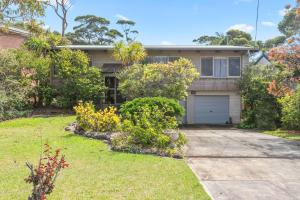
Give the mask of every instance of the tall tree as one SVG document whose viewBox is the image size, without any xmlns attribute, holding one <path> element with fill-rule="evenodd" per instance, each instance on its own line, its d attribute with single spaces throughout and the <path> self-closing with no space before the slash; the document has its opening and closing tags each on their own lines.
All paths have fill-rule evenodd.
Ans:
<svg viewBox="0 0 300 200">
<path fill-rule="evenodd" d="M 273 38 L 272 38 L 265 41 L 264 46 L 266 48 L 273 48 L 278 46 L 284 44 L 285 40 L 286 40 L 286 36 L 278 36 Z"/>
<path fill-rule="evenodd" d="M 295 8 L 290 9 L 290 6 L 285 8 L 291 10 L 285 15 L 283 20 L 280 22 L 278 27 L 280 31 L 285 30 L 283 31 L 288 38 L 286 43 L 281 46 L 273 48 L 269 51 L 269 56 L 271 60 L 278 66 L 281 71 L 281 77 L 275 80 L 270 84 L 268 89 L 270 93 L 276 96 L 283 96 L 294 93 L 296 88 L 295 85 L 300 84 L 300 0 L 296 0 L 297 4 Z M 287 23 L 284 29 L 280 30 L 280 25 L 285 24 L 286 21 Z M 291 18 L 290 15 L 296 16 Z"/>
<path fill-rule="evenodd" d="M 65 34 L 65 32 L 68 26 L 68 20 L 67 22 L 68 13 L 71 7 L 72 7 L 72 3 L 71 0 L 47 0 L 46 3 L 46 5 L 50 6 L 54 11 L 57 16 L 61 19 L 61 35 L 64 36 Z"/>
<path fill-rule="evenodd" d="M 32 0 L 1 0 L 0 3 L 0 23 L 22 20 L 24 21 L 28 19 L 33 19 L 34 17 L 41 16 L 44 14 L 44 5 L 42 1 Z"/>
<path fill-rule="evenodd" d="M 193 42 L 200 44 L 209 45 L 219 45 L 224 43 L 225 39 L 225 38 L 224 34 L 216 32 L 216 36 L 209 36 L 207 35 L 201 36 L 198 38 L 193 40 Z"/>
<path fill-rule="evenodd" d="M 215 36 L 207 36 L 209 35 L 200 36 L 200 37 L 193 40 L 193 42 L 200 44 L 209 45 L 225 45 L 244 46 L 250 46 L 252 43 L 252 38 L 250 34 L 243 31 L 237 30 L 232 29 L 232 30 L 227 31 L 225 35 L 221 33 L 216 32 Z"/>
<path fill-rule="evenodd" d="M 134 42 L 138 34 L 138 31 L 133 29 L 134 25 L 135 27 L 135 22 L 130 20 L 127 20 L 121 19 L 117 21 L 117 24 L 121 25 L 124 35 L 125 39 L 126 42 L 129 43 Z"/>
<path fill-rule="evenodd" d="M 75 22 L 79 23 L 79 25 L 73 28 L 74 32 L 73 34 L 68 34 L 68 36 L 74 43 L 85 44 L 96 44 L 105 45 L 112 44 L 118 37 L 122 37 L 122 34 L 118 31 L 114 29 L 109 29 L 109 27 L 110 21 L 104 18 L 93 15 L 87 15 L 83 16 L 79 16 L 75 18 Z"/>
<path fill-rule="evenodd" d="M 288 11 L 287 12 L 282 20 L 278 25 L 278 27 L 279 31 L 287 37 L 290 37 L 297 34 L 300 34 L 300 18 L 299 14 L 296 13 L 299 12 L 300 8 L 300 6 L 299 5 L 293 8 L 289 5 L 284 8 Z"/>
</svg>

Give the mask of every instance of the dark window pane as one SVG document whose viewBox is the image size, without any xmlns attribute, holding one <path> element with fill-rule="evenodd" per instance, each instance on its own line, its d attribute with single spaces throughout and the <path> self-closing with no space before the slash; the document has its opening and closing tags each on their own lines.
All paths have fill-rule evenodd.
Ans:
<svg viewBox="0 0 300 200">
<path fill-rule="evenodd" d="M 238 57 L 232 57 L 230 58 L 229 59 L 229 76 L 240 76 L 240 69 L 241 71 L 240 67 L 241 69 L 240 62 L 240 58 Z"/>
<path fill-rule="evenodd" d="M 179 59 L 181 57 L 175 56 L 150 56 L 146 57 L 146 58 L 144 62 L 145 64 L 158 63 L 162 63 L 167 64 L 169 62 L 173 62 Z"/>
<path fill-rule="evenodd" d="M 169 62 L 173 62 L 179 60 L 180 58 L 181 57 L 172 56 L 170 57 L 169 58 Z"/>
<path fill-rule="evenodd" d="M 115 88 L 115 82 L 116 78 L 114 77 L 105 77 L 105 86 L 109 88 Z"/>
<path fill-rule="evenodd" d="M 213 58 L 202 58 L 201 61 L 201 76 L 212 76 L 213 74 Z"/>
<path fill-rule="evenodd" d="M 105 104 L 115 104 L 115 90 L 108 90 L 106 93 L 105 100 Z"/>
</svg>

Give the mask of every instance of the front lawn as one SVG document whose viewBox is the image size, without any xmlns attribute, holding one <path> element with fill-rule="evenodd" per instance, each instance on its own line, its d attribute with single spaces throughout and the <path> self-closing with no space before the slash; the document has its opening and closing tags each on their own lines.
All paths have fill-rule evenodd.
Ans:
<svg viewBox="0 0 300 200">
<path fill-rule="evenodd" d="M 37 164 L 41 150 L 41 145 L 47 141 L 54 148 L 62 148 L 62 152 L 66 155 L 67 162 L 70 163 L 70 167 L 65 170 L 63 170 L 56 183 L 56 187 L 51 195 L 49 199 L 67 200 L 100 199 L 166 199 L 190 200 L 195 199 L 199 200 L 210 199 L 192 172 L 185 163 L 184 160 L 179 160 L 148 155 L 139 155 L 113 152 L 109 150 L 107 145 L 100 141 L 89 139 L 64 131 L 64 127 L 69 123 L 76 119 L 73 117 L 53 117 L 49 118 L 31 118 L 14 120 L 0 123 L 0 195 L 0 200 L 15 199 L 26 199 L 31 191 L 31 186 L 23 181 L 29 172 L 24 163 L 27 161 Z"/>
<path fill-rule="evenodd" d="M 277 129 L 279 130 L 271 131 L 265 131 L 262 133 L 267 134 L 283 138 L 290 140 L 300 141 L 300 132 L 290 132 L 283 130 Z"/>
</svg>

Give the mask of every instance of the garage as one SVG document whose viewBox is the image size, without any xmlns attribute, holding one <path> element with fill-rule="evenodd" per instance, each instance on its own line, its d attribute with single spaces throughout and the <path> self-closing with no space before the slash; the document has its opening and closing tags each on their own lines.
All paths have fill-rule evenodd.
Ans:
<svg viewBox="0 0 300 200">
<path fill-rule="evenodd" d="M 229 122 L 229 96 L 217 96 L 219 95 L 213 96 L 206 95 L 200 96 L 201 95 L 197 96 L 194 96 L 193 117 L 193 123 L 196 124 L 224 124 Z"/>
</svg>

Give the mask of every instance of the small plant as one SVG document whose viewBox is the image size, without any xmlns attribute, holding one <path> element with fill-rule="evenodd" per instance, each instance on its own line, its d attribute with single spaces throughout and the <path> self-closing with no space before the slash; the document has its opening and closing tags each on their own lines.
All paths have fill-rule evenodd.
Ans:
<svg viewBox="0 0 300 200">
<path fill-rule="evenodd" d="M 78 105 L 74 107 L 74 109 L 76 113 L 78 125 L 83 129 L 86 130 L 91 130 L 97 132 L 114 132 L 119 130 L 121 125 L 120 126 L 121 121 L 119 117 L 116 113 L 117 109 L 114 107 L 110 107 L 103 109 L 105 110 L 100 110 L 96 112 L 95 109 L 94 105 L 91 103 L 79 103 Z"/>
<path fill-rule="evenodd" d="M 30 171 L 30 175 L 24 180 L 28 183 L 31 183 L 33 186 L 33 188 L 31 196 L 29 196 L 28 200 L 47 200 L 46 195 L 50 195 L 53 190 L 55 186 L 54 184 L 61 170 L 67 168 L 70 164 L 66 163 L 64 155 L 60 156 L 61 149 L 56 149 L 54 154 L 52 156 L 52 148 L 47 144 L 45 144 L 44 147 L 45 148 L 44 152 L 44 156 L 40 158 L 38 165 L 36 168 L 31 164 L 27 162 L 26 164 Z"/>
</svg>

